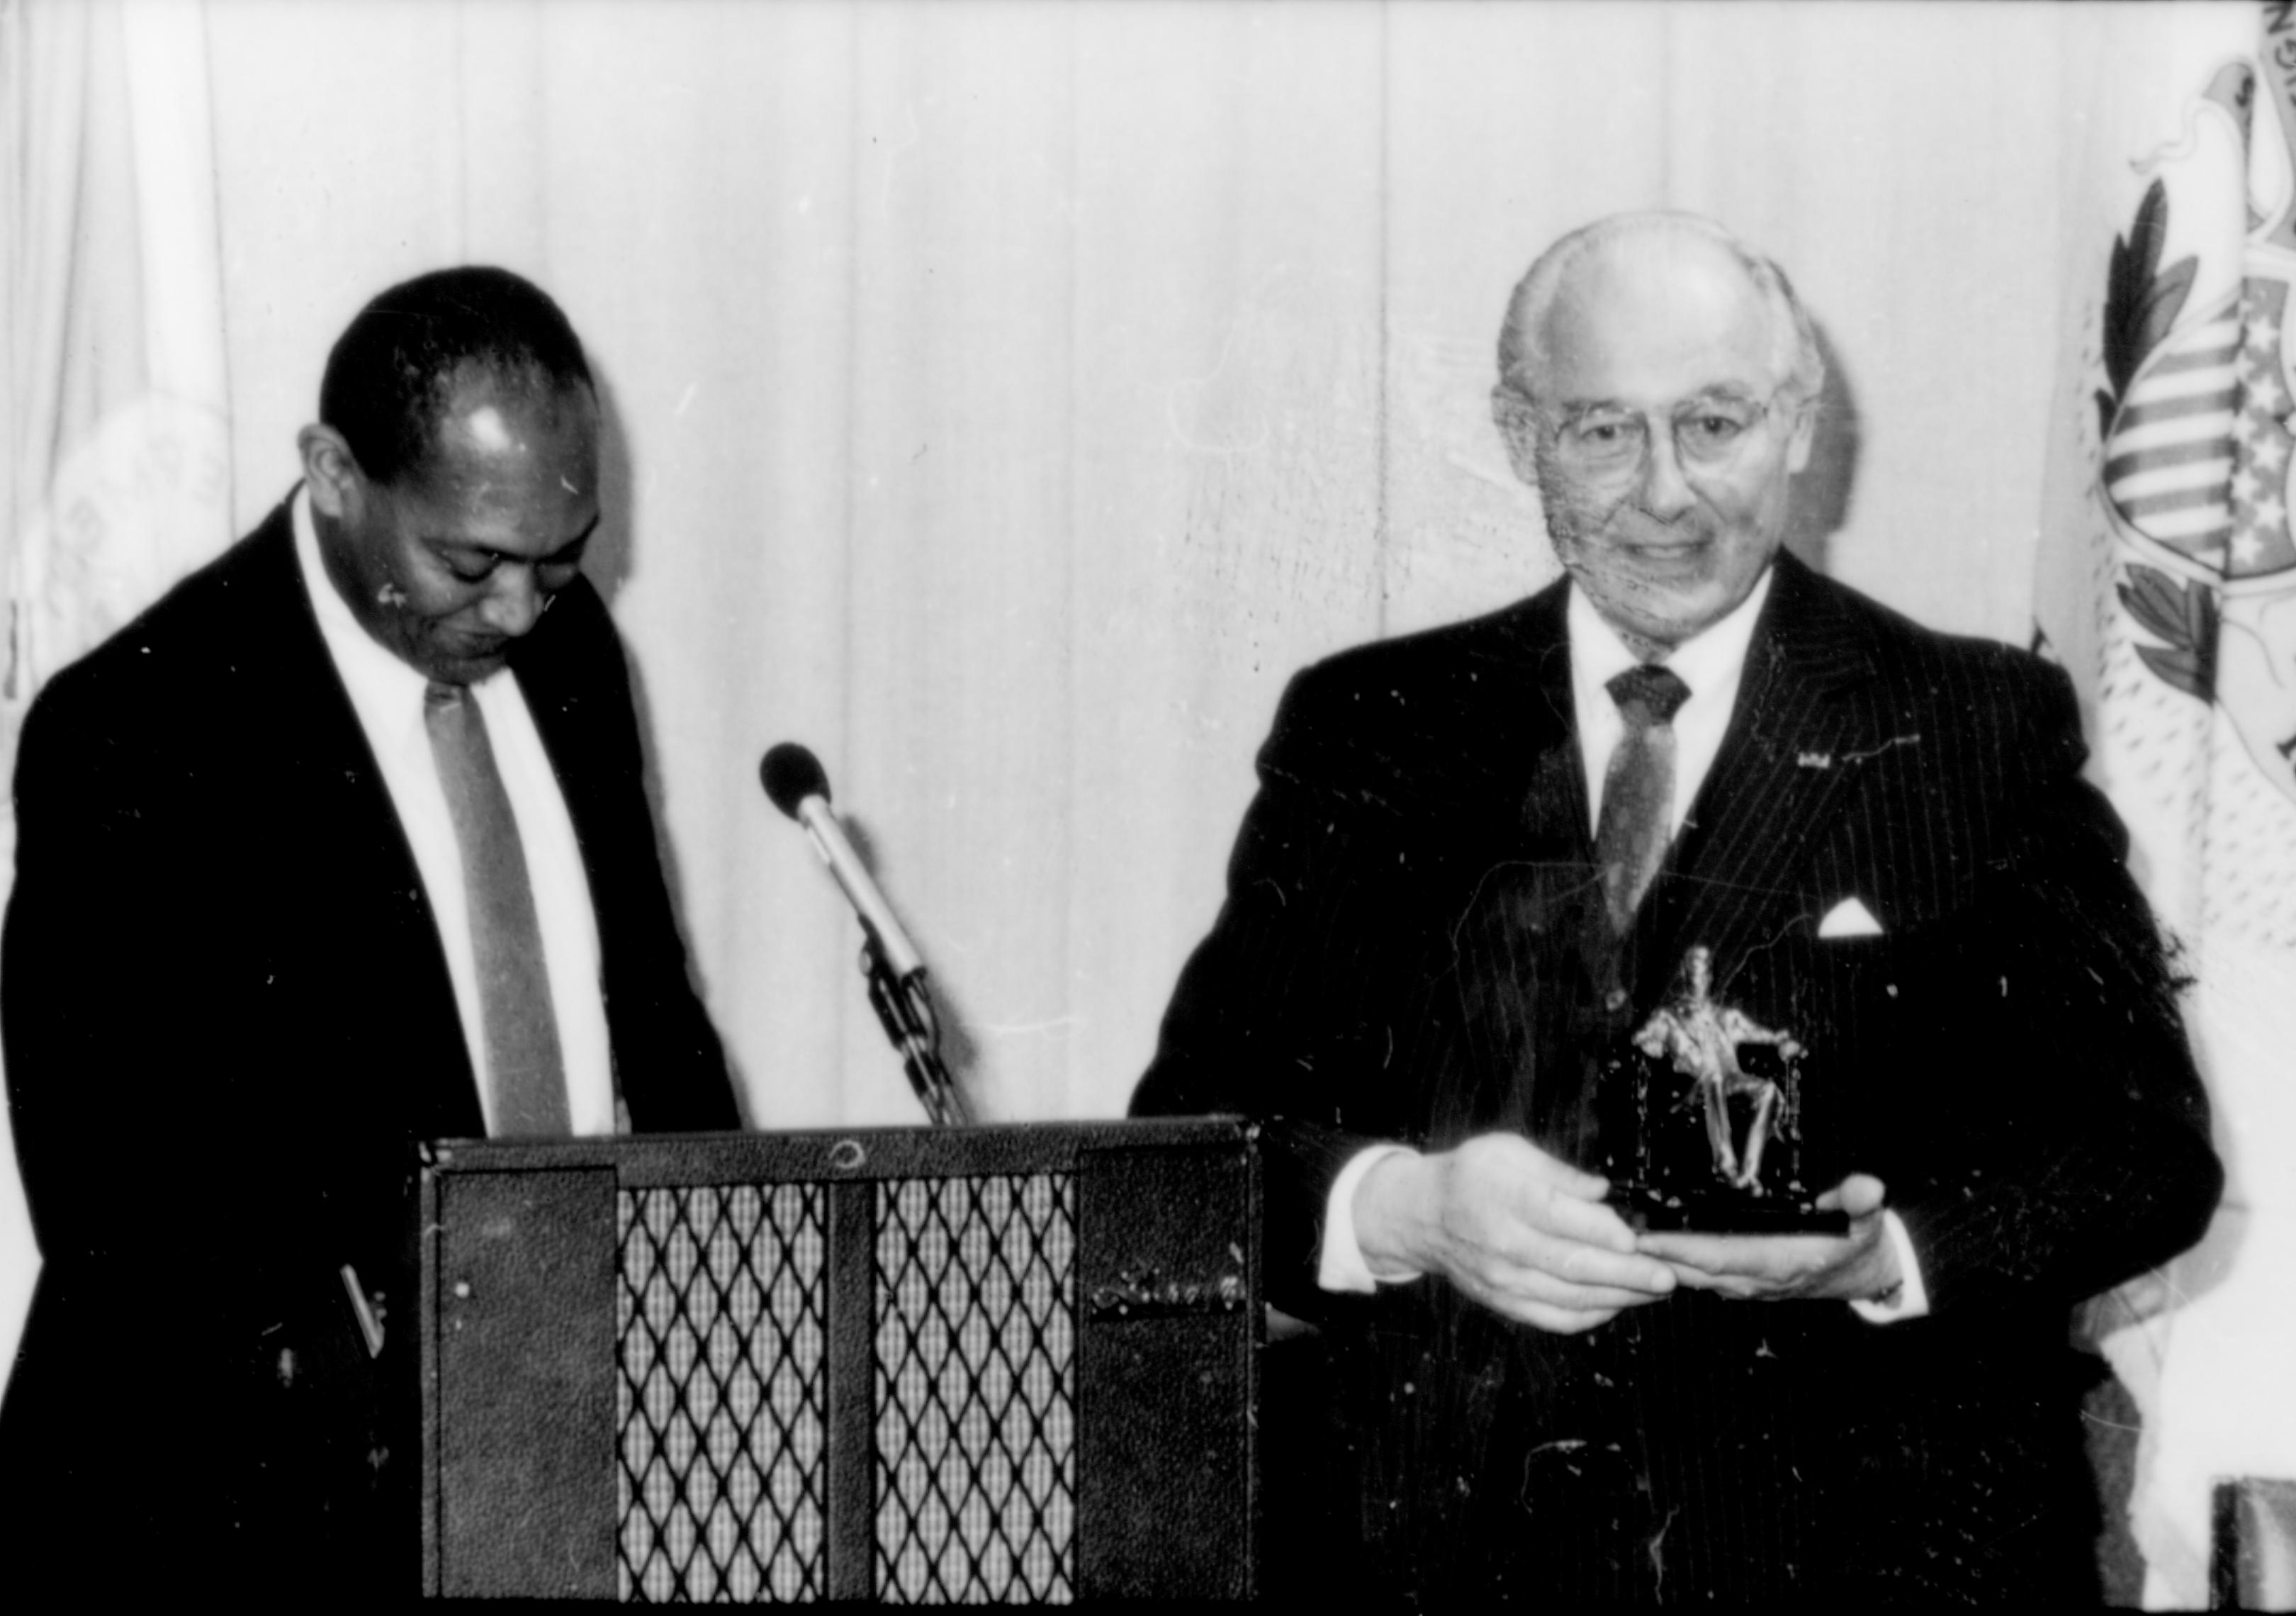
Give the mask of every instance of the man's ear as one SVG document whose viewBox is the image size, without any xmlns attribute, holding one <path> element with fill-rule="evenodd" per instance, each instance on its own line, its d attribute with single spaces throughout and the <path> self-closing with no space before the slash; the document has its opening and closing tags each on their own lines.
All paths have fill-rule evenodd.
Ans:
<svg viewBox="0 0 2296 1616">
<path fill-rule="evenodd" d="M 346 440 L 336 429 L 322 424 L 307 425 L 298 433 L 297 445 L 314 510 L 335 522 L 358 521 L 365 496 L 365 480 Z"/>
<path fill-rule="evenodd" d="M 1814 398 L 1796 406 L 1793 432 L 1789 443 L 1787 467 L 1790 474 L 1798 474 L 1806 469 L 1811 456 L 1819 403 Z"/>
<path fill-rule="evenodd" d="M 1538 486 L 1538 447 L 1539 424 L 1535 406 L 1515 390 L 1504 383 L 1494 386 L 1491 396 L 1492 415 L 1517 479 L 1535 489 Z"/>
</svg>

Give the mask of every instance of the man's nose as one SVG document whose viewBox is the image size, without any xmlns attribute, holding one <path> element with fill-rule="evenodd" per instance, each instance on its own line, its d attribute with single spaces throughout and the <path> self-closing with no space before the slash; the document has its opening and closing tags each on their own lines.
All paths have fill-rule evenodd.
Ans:
<svg viewBox="0 0 2296 1616">
<path fill-rule="evenodd" d="M 521 637 L 531 630 L 541 615 L 547 598 L 540 587 L 533 567 L 507 562 L 496 567 L 492 587 L 482 603 L 482 618 L 497 632 L 510 638 Z"/>
<path fill-rule="evenodd" d="M 1696 497 L 1685 478 L 1677 450 L 1670 432 L 1660 431 L 1652 433 L 1637 492 L 1637 502 L 1646 513 L 1662 521 L 1670 521 L 1686 512 Z"/>
</svg>

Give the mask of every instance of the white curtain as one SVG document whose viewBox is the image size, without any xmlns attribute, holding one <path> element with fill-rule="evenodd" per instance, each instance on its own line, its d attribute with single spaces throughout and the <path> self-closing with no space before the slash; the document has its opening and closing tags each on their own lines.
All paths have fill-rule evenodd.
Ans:
<svg viewBox="0 0 2296 1616">
<path fill-rule="evenodd" d="M 689 934 L 760 1125 L 905 1120 L 917 1114 L 858 990 L 852 927 L 801 841 L 755 790 L 758 755 L 785 736 L 815 747 L 931 959 L 965 1077 L 990 1117 L 1110 1114 L 1121 1108 L 1181 958 L 1210 920 L 1255 747 L 1284 677 L 1323 651 L 1498 603 L 1552 575 L 1533 501 L 1509 476 L 1485 416 L 1492 334 L 1508 285 L 1546 239 L 1603 210 L 1664 203 L 1712 210 L 1783 257 L 1820 315 L 1843 373 L 1818 548 L 1832 569 L 1935 622 L 2023 639 L 2053 347 L 2061 53 L 2085 14 L 2013 8 L 1299 5 L 633 6 L 209 4 L 240 521 L 284 493 L 327 342 L 361 300 L 394 277 L 459 258 L 504 262 L 548 285 L 590 341 L 608 396 L 619 493 L 603 570 L 644 682 Z"/>
<path fill-rule="evenodd" d="M 1556 233 L 1619 208 L 1678 205 L 1715 214 L 1780 258 L 1818 317 L 1837 372 L 1798 545 L 1833 573 L 1936 626 L 2026 641 L 2061 329 L 2072 306 L 2069 177 L 2081 163 L 2101 31 L 2138 8 L 2013 5 L 808 4 L 215 1 L 180 9 L 203 37 L 217 186 L 234 524 L 243 530 L 289 488 L 327 345 L 360 303 L 393 279 L 452 261 L 496 261 L 534 276 L 562 299 L 589 345 L 608 405 L 611 529 L 596 564 L 640 673 L 676 885 L 704 987 L 759 1127 L 914 1121 L 919 1115 L 861 996 L 855 928 L 803 842 L 756 788 L 758 756 L 783 737 L 813 745 L 932 966 L 961 1077 L 993 1119 L 1115 1114 L 1126 1103 L 1180 961 L 1212 919 L 1257 746 L 1285 677 L 1325 651 L 1496 605 L 1553 575 L 1535 502 L 1509 475 L 1485 415 L 1493 335 L 1511 282 Z M 12 94 L 12 139 L 45 138 Z M 2138 13 L 2173 31 L 2208 7 Z"/>
</svg>

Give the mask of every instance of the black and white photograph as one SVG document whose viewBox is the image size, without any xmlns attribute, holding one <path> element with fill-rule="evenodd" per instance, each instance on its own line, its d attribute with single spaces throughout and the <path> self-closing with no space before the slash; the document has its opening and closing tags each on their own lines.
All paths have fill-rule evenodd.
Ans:
<svg viewBox="0 0 2296 1616">
<path fill-rule="evenodd" d="M 1306 1603 L 1404 1609 L 1685 1604 L 2296 1609 L 2296 4 L 1679 0 L 0 0 L 0 1539 L 25 1593 L 358 1602 Z"/>
</svg>

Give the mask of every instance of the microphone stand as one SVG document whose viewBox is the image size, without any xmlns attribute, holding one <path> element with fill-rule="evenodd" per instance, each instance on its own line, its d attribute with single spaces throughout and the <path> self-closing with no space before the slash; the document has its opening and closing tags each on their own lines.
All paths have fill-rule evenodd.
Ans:
<svg viewBox="0 0 2296 1616">
<path fill-rule="evenodd" d="M 969 1109 L 939 1054 L 940 1028 L 925 985 L 926 971 L 921 966 L 904 978 L 895 976 L 877 936 L 865 925 L 865 944 L 859 960 L 871 1002 L 888 1037 L 900 1054 L 909 1081 L 934 1127 L 963 1127 L 973 1122 Z"/>
</svg>

